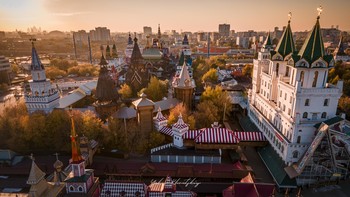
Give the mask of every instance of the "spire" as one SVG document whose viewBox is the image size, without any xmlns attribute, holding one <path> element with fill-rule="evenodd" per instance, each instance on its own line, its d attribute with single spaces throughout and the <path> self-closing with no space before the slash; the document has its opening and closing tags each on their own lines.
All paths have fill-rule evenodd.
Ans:
<svg viewBox="0 0 350 197">
<path fill-rule="evenodd" d="M 133 40 L 132 40 L 130 32 L 129 31 L 128 44 L 128 45 L 132 45 L 133 44 Z"/>
<path fill-rule="evenodd" d="M 189 45 L 187 34 L 185 34 L 182 44 L 185 45 Z"/>
<path fill-rule="evenodd" d="M 106 59 L 110 59 L 111 58 L 110 47 L 111 46 L 107 45 L 106 50 Z"/>
<path fill-rule="evenodd" d="M 34 43 L 36 40 L 37 39 L 33 38 L 29 40 L 32 42 L 32 53 L 31 58 L 32 60 L 31 65 L 31 69 L 34 70 L 44 70 L 44 68 L 43 64 L 42 64 L 40 59 L 35 48 Z"/>
<path fill-rule="evenodd" d="M 134 40 L 134 45 L 131 57 L 131 64 L 135 64 L 136 62 L 136 64 L 141 63 L 141 62 L 143 59 L 143 57 L 142 57 L 137 41 L 139 40 L 136 38 L 136 34 Z"/>
<path fill-rule="evenodd" d="M 81 156 L 79 148 L 76 141 L 77 134 L 76 134 L 74 122 L 73 117 L 73 115 L 71 115 L 71 138 L 72 154 L 72 163 L 79 163 L 83 160 Z"/>
<path fill-rule="evenodd" d="M 178 122 L 177 120 L 176 124 L 181 125 L 185 124 L 182 117 L 182 113 L 180 113 L 180 115 L 178 117 Z"/>
<path fill-rule="evenodd" d="M 162 121 L 167 119 L 163 116 L 163 115 L 161 111 L 161 109 L 159 106 L 158 111 L 154 119 L 158 121 Z"/>
<path fill-rule="evenodd" d="M 31 185 L 35 185 L 39 183 L 43 178 L 44 180 L 45 175 L 46 174 L 42 171 L 40 169 L 36 164 L 34 160 L 35 160 L 33 156 L 34 155 L 31 155 L 32 163 L 32 164 L 29 176 L 27 182 L 27 184 Z"/>
<path fill-rule="evenodd" d="M 271 49 L 273 44 L 272 43 L 270 35 L 270 33 L 269 31 L 266 39 L 263 45 L 263 48 L 267 49 L 267 48 Z"/>
<path fill-rule="evenodd" d="M 184 52 L 182 51 L 180 56 L 178 65 L 183 65 L 185 61 L 184 54 Z"/>
<path fill-rule="evenodd" d="M 285 58 L 286 56 L 295 51 L 295 47 L 293 39 L 292 31 L 290 25 L 291 13 L 289 13 L 289 19 L 287 27 L 284 31 L 280 40 L 275 50 L 276 51 Z"/>
<path fill-rule="evenodd" d="M 113 44 L 112 51 L 112 57 L 114 58 L 118 58 L 117 49 L 115 44 Z"/>
<path fill-rule="evenodd" d="M 157 36 L 160 42 L 161 35 L 160 24 L 158 24 L 158 35 Z"/>
<path fill-rule="evenodd" d="M 191 81 L 192 81 L 189 74 L 188 69 L 186 62 L 183 63 L 185 64 L 183 64 L 181 72 L 180 71 L 179 81 L 177 85 L 177 87 L 192 87 Z"/>
<path fill-rule="evenodd" d="M 338 56 L 342 56 L 346 55 L 344 51 L 345 51 L 344 47 L 343 38 L 341 35 L 339 43 L 337 47 L 334 52 L 334 55 Z"/>
<path fill-rule="evenodd" d="M 312 30 L 308 35 L 308 36 L 303 45 L 299 53 L 300 57 L 303 58 L 310 63 L 314 62 L 316 60 L 325 55 L 324 46 L 321 32 L 320 25 L 319 21 L 322 8 L 318 8 L 319 14 L 317 18 L 316 22 Z"/>
<path fill-rule="evenodd" d="M 108 65 L 108 64 L 103 54 L 102 53 L 99 65 L 102 67 L 106 65 Z"/>
</svg>

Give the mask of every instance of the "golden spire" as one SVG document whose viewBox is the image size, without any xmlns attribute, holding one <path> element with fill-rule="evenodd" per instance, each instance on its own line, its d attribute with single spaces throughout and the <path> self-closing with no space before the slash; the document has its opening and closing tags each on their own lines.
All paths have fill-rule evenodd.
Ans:
<svg viewBox="0 0 350 197">
<path fill-rule="evenodd" d="M 80 153 L 80 150 L 77 144 L 76 139 L 77 135 L 76 134 L 74 122 L 72 113 L 71 115 L 70 113 L 71 121 L 71 137 L 72 153 L 72 162 L 74 163 L 79 162 L 83 160 Z M 71 112 L 71 109 L 70 110 Z"/>
</svg>

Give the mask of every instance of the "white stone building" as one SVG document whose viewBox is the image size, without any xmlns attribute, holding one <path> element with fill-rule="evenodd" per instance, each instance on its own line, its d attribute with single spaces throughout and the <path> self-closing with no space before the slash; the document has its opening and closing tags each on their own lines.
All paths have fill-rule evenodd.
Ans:
<svg viewBox="0 0 350 197">
<path fill-rule="evenodd" d="M 316 131 L 314 125 L 336 116 L 336 111 L 339 99 L 342 94 L 343 83 L 340 80 L 336 86 L 327 83 L 328 71 L 334 64 L 333 56 L 325 54 L 318 16 L 316 23 L 299 52 L 295 50 L 292 33 L 289 21 L 276 48 L 272 49 L 272 43 L 269 34 L 266 40 L 263 47 L 254 61 L 252 88 L 249 94 L 249 111 L 248 115 L 255 124 L 264 134 L 275 151 L 287 165 L 298 162 L 314 139 Z"/>
<path fill-rule="evenodd" d="M 41 62 L 39 57 L 34 46 L 34 44 L 32 41 L 32 59 L 31 68 L 32 80 L 29 80 L 30 90 L 25 93 L 25 101 L 28 112 L 32 113 L 39 110 L 43 111 L 47 113 L 51 112 L 53 109 L 59 105 L 59 100 L 60 96 L 58 90 L 52 87 L 50 79 L 46 78 L 45 68 Z"/>
</svg>

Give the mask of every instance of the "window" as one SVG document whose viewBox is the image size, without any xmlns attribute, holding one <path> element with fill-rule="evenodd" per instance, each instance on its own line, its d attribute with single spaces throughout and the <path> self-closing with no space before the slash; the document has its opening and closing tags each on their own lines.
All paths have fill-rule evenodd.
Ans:
<svg viewBox="0 0 350 197">
<path fill-rule="evenodd" d="M 306 99 L 305 102 L 305 106 L 309 106 L 310 102 L 309 104 L 309 99 Z"/>
<path fill-rule="evenodd" d="M 321 114 L 321 118 L 326 118 L 327 114 L 328 113 L 324 112 Z"/>
<path fill-rule="evenodd" d="M 325 99 L 324 102 L 324 106 L 328 106 L 329 102 L 329 99 Z"/>
<path fill-rule="evenodd" d="M 288 102 L 292 103 L 292 96 L 290 96 L 290 101 Z"/>
<path fill-rule="evenodd" d="M 74 191 L 74 187 L 72 185 L 70 186 L 69 187 L 69 191 Z"/>
<path fill-rule="evenodd" d="M 299 81 L 301 82 L 301 86 L 303 86 L 304 76 L 304 71 L 301 71 L 300 76 L 300 80 Z"/>
<path fill-rule="evenodd" d="M 80 185 L 78 188 L 79 193 L 80 192 L 84 191 L 83 190 L 83 189 Z"/>
<path fill-rule="evenodd" d="M 293 154 L 293 158 L 298 158 L 298 151 L 294 151 Z"/>
<path fill-rule="evenodd" d="M 287 93 L 285 93 L 284 101 L 285 100 L 287 99 Z"/>
<path fill-rule="evenodd" d="M 313 82 L 312 87 L 316 87 L 317 83 L 318 73 L 318 71 L 315 71 Z"/>
<path fill-rule="evenodd" d="M 286 68 L 285 76 L 289 76 L 289 67 L 287 65 Z"/>
<path fill-rule="evenodd" d="M 279 68 L 279 63 L 277 63 L 276 66 L 276 78 L 278 76 Z"/>
<path fill-rule="evenodd" d="M 285 104 L 283 104 L 283 111 L 285 111 Z"/>
<path fill-rule="evenodd" d="M 301 141 L 301 136 L 298 136 L 297 139 L 297 143 L 300 143 Z"/>
<path fill-rule="evenodd" d="M 307 118 L 308 117 L 308 113 L 306 112 L 303 113 L 303 118 Z"/>
<path fill-rule="evenodd" d="M 299 130 L 299 132 L 302 132 L 302 130 Z"/>
<path fill-rule="evenodd" d="M 288 115 L 291 115 L 291 110 L 292 109 L 288 108 Z"/>
<path fill-rule="evenodd" d="M 280 97 L 282 97 L 282 91 L 280 91 Z"/>
</svg>

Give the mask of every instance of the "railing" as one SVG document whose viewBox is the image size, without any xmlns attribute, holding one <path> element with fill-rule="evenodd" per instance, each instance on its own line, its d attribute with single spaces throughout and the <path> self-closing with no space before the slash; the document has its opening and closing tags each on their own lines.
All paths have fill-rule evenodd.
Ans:
<svg viewBox="0 0 350 197">
<path fill-rule="evenodd" d="M 170 144 L 166 144 L 155 148 L 151 149 L 151 154 L 152 154 L 157 151 L 165 149 L 173 146 L 173 143 L 168 143 Z"/>
<path fill-rule="evenodd" d="M 58 98 L 59 98 L 59 96 L 58 91 L 53 92 L 55 93 L 48 95 L 50 96 L 37 96 L 29 95 L 25 95 L 25 101 L 28 102 L 50 102 Z"/>
</svg>

